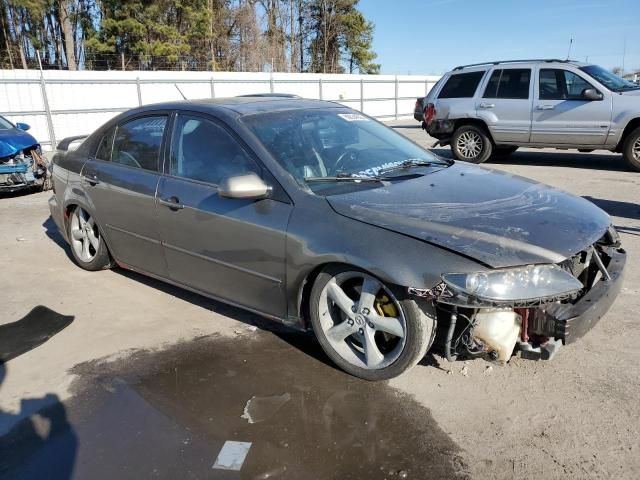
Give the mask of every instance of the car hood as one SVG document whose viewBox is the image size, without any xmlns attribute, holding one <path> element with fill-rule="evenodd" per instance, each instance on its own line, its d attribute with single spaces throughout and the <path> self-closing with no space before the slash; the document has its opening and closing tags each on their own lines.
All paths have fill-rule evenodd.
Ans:
<svg viewBox="0 0 640 480">
<path fill-rule="evenodd" d="M 11 129 L 0 129 L 0 158 L 11 156 L 26 148 L 37 144 L 37 142 L 33 136 L 26 132 L 16 128 Z"/>
<path fill-rule="evenodd" d="M 418 178 L 393 183 L 377 188 L 327 197 L 328 202 L 336 212 L 350 218 L 420 239 L 470 257 L 493 268 L 540 263 L 558 263 L 586 248 L 601 238 L 611 223 L 608 215 L 590 202 L 557 189 L 520 177 L 464 163 L 457 163 L 452 166 Z"/>
</svg>

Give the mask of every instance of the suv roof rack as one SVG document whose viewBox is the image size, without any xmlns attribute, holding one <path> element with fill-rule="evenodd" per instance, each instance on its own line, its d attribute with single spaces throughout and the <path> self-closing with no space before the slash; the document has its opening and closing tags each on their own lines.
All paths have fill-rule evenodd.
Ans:
<svg viewBox="0 0 640 480">
<path fill-rule="evenodd" d="M 552 63 L 550 62 L 570 63 L 575 61 L 566 59 L 521 59 L 517 60 L 492 61 L 458 66 L 453 69 L 453 71 L 461 70 L 465 68 L 487 65 L 495 65 L 511 63 L 522 63 L 543 62 Z"/>
</svg>

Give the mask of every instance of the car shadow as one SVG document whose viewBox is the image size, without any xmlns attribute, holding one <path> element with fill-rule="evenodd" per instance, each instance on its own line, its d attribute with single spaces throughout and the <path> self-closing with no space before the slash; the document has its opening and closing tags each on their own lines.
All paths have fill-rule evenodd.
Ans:
<svg viewBox="0 0 640 480">
<path fill-rule="evenodd" d="M 70 260 L 74 261 L 69 244 L 65 240 L 59 230 L 57 226 L 51 216 L 50 216 L 43 222 L 42 227 L 44 227 L 45 233 L 46 236 L 62 249 L 64 250 L 67 256 Z"/>
<path fill-rule="evenodd" d="M 337 368 L 324 353 L 312 333 L 295 328 L 240 308 L 210 298 L 133 271 L 116 267 L 113 271 L 129 279 L 139 282 L 164 293 L 207 310 L 270 333 L 298 349 L 310 357 L 323 363 L 337 370 Z"/>
<path fill-rule="evenodd" d="M 582 197 L 593 203 L 609 214 L 613 216 L 626 218 L 636 220 L 640 220 L 640 204 L 636 203 L 627 202 L 604 199 L 596 198 L 589 196 Z"/>
<path fill-rule="evenodd" d="M 606 171 L 628 171 L 621 156 L 616 154 L 584 153 L 560 151 L 518 151 L 510 155 L 502 158 L 492 158 L 483 164 L 488 166 L 497 165 L 510 165 L 558 167 L 562 167 L 586 169 Z M 437 147 L 428 149 L 440 157 L 452 159 L 453 158 L 449 148 Z"/>
</svg>

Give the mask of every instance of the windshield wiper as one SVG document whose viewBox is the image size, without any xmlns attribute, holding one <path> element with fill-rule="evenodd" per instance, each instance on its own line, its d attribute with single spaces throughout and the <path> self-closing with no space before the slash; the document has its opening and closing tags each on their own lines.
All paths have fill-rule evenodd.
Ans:
<svg viewBox="0 0 640 480">
<path fill-rule="evenodd" d="M 336 181 L 353 182 L 382 182 L 384 179 L 378 176 L 371 176 L 352 174 L 346 174 L 342 173 L 335 176 L 328 176 L 308 177 L 304 178 L 305 182 L 332 182 Z"/>
<path fill-rule="evenodd" d="M 422 166 L 445 165 L 450 165 L 443 161 L 432 161 L 415 158 L 411 158 L 403 161 L 401 163 L 379 170 L 377 174 L 385 174 L 394 171 L 406 169 L 414 167 Z"/>
</svg>

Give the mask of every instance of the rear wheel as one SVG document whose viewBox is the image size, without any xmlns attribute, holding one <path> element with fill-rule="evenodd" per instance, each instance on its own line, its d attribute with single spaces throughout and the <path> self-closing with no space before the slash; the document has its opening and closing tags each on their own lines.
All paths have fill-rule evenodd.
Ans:
<svg viewBox="0 0 640 480">
<path fill-rule="evenodd" d="M 631 169 L 636 171 L 640 171 L 640 127 L 638 127 L 630 133 L 630 134 L 626 139 L 623 148 L 623 156 L 627 164 Z"/>
<path fill-rule="evenodd" d="M 335 267 L 323 271 L 318 277 L 311 292 L 310 305 L 311 323 L 316 336 L 325 352 L 335 364 L 350 374 L 368 380 L 385 380 L 399 375 L 416 364 L 425 354 L 433 340 L 436 318 L 431 304 L 419 305 L 413 300 L 396 295 L 389 286 L 367 273 L 357 270 Z"/>
<path fill-rule="evenodd" d="M 86 210 L 79 206 L 76 206 L 71 213 L 68 225 L 68 235 L 73 256 L 77 264 L 84 270 L 95 271 L 112 267 L 109 252 L 98 227 L 94 219 Z"/>
<path fill-rule="evenodd" d="M 487 134 L 482 128 L 472 125 L 464 125 L 455 130 L 451 142 L 451 148 L 454 158 L 461 161 L 465 161 L 473 163 L 482 163 L 489 159 L 493 150 L 493 146 L 491 140 Z"/>
</svg>

